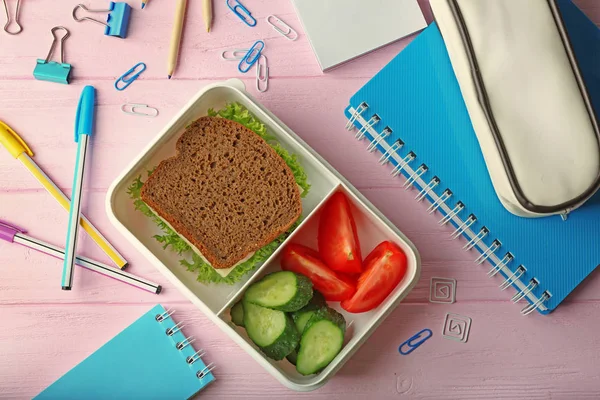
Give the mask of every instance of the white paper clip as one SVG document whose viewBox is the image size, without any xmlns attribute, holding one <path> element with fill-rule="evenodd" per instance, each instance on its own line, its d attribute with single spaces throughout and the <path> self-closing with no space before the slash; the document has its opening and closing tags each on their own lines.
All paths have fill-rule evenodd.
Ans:
<svg viewBox="0 0 600 400">
<path fill-rule="evenodd" d="M 269 15 L 266 19 L 267 23 L 272 26 L 274 30 L 289 40 L 294 41 L 299 37 L 298 33 L 286 23 L 276 16 L 274 15 Z M 271 22 L 272 19 L 275 22 Z"/>
<path fill-rule="evenodd" d="M 250 49 L 229 49 L 224 51 L 221 55 L 222 59 L 228 61 L 238 61 L 242 59 L 247 53 Z"/>
<path fill-rule="evenodd" d="M 259 92 L 263 93 L 268 90 L 269 74 L 269 70 L 267 57 L 265 55 L 261 55 L 257 63 L 256 74 L 256 87 Z M 262 61 L 264 58 L 264 64 Z M 264 67 L 264 73 L 262 72 Z"/>
<path fill-rule="evenodd" d="M 132 115 L 147 117 L 156 117 L 159 113 L 158 109 L 149 106 L 145 104 L 133 103 L 126 103 L 121 106 L 121 111 L 127 114 Z M 136 109 L 142 109 L 150 111 L 149 113 L 136 111 Z"/>
</svg>

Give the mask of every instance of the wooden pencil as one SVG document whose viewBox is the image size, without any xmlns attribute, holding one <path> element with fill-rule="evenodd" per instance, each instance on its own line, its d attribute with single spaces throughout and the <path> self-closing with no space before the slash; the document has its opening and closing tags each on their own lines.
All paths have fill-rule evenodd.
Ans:
<svg viewBox="0 0 600 400">
<path fill-rule="evenodd" d="M 204 20 L 207 30 L 207 32 L 210 32 L 212 23 L 213 15 L 213 1 L 211 0 L 203 0 L 203 16 Z"/>
<path fill-rule="evenodd" d="M 180 45 L 184 22 L 185 13 L 187 4 L 187 0 L 178 0 L 176 6 L 175 15 L 168 59 L 168 79 L 170 79 L 174 73 L 178 58 Z"/>
</svg>

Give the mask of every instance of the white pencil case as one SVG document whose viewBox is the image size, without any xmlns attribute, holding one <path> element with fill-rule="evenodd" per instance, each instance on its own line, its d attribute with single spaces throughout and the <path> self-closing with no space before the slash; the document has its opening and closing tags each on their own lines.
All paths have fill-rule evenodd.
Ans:
<svg viewBox="0 0 600 400">
<path fill-rule="evenodd" d="M 600 188 L 600 135 L 598 124 L 555 0 L 431 0 L 430 4 L 447 49 L 496 192 L 505 208 L 513 214 L 525 217 L 538 217 L 556 214 L 566 215 L 587 201 Z"/>
</svg>

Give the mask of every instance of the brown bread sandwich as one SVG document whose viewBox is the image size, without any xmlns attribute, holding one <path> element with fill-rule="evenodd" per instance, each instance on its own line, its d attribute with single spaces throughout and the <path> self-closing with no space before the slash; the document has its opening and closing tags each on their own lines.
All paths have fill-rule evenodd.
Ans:
<svg viewBox="0 0 600 400">
<path fill-rule="evenodd" d="M 158 235 L 158 240 L 180 252 L 192 251 L 192 263 L 186 260 L 182 261 L 185 266 L 198 272 L 200 281 L 219 282 L 219 278 L 205 267 L 212 269 L 227 283 L 233 283 L 268 257 L 298 222 L 302 212 L 301 192 L 305 195 L 308 188 L 305 175 L 294 156 L 290 156 L 279 144 L 268 142 L 265 127 L 236 103 L 229 105 L 219 113 L 226 116 L 209 116 L 200 118 L 187 127 L 176 143 L 177 154 L 159 164 L 145 182 L 137 181 L 129 188 L 137 208 L 155 219 L 166 235 Z M 235 269 L 242 269 L 232 276 L 228 277 Z M 242 115 L 238 123 L 233 117 Z"/>
</svg>

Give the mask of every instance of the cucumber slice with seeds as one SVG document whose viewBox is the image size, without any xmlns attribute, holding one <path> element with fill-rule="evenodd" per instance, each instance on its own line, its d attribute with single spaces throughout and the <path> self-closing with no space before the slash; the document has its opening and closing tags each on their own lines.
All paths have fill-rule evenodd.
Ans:
<svg viewBox="0 0 600 400">
<path fill-rule="evenodd" d="M 230 312 L 231 319 L 234 324 L 238 326 L 244 327 L 244 312 L 242 302 L 240 299 L 231 309 Z"/>
<path fill-rule="evenodd" d="M 323 295 L 318 291 L 313 289 L 313 297 L 305 307 L 296 312 L 292 313 L 292 319 L 293 319 L 299 334 L 302 335 L 302 334 L 307 323 L 315 312 L 322 307 L 326 307 L 326 301 Z M 291 353 L 285 358 L 294 365 L 296 365 L 297 361 L 299 347 Z"/>
<path fill-rule="evenodd" d="M 281 360 L 295 350 L 298 345 L 300 337 L 290 316 L 281 311 L 274 310 L 256 305 L 244 300 L 243 302 L 244 318 L 244 324 L 248 335 L 253 342 L 262 350 L 265 355 L 274 360 Z"/>
<path fill-rule="evenodd" d="M 309 375 L 317 373 L 326 367 L 337 355 L 341 350 L 343 346 L 346 324 L 344 317 L 336 311 L 328 307 L 324 307 L 315 312 L 305 326 L 300 343 L 300 348 L 298 352 L 296 367 L 297 371 L 303 375 Z"/>
<path fill-rule="evenodd" d="M 312 282 L 305 276 L 288 271 L 282 271 L 269 274 L 250 286 L 245 293 L 244 300 L 251 303 L 264 307 L 276 310 L 288 312 L 293 312 L 298 310 L 305 306 L 310 301 L 313 296 Z"/>
<path fill-rule="evenodd" d="M 315 311 L 319 310 L 321 308 L 326 306 L 326 302 L 324 297 L 321 293 L 316 290 L 313 290 L 313 296 L 307 305 L 292 314 L 292 318 L 300 335 L 302 335 L 305 326 L 308 321 Z"/>
<path fill-rule="evenodd" d="M 300 335 L 302 335 L 307 324 L 311 317 L 315 314 L 316 310 L 311 310 L 309 311 L 299 311 L 295 313 L 292 315 L 292 319 L 293 319 L 297 330 Z"/>
</svg>

